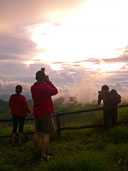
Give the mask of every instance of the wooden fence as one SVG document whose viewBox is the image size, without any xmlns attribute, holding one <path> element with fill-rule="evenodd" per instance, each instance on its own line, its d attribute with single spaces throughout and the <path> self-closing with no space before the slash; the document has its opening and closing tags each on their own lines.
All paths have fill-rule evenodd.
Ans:
<svg viewBox="0 0 128 171">
<path fill-rule="evenodd" d="M 60 117 L 66 115 L 77 114 L 89 112 L 95 111 L 93 112 L 103 110 L 103 107 L 99 107 L 97 108 L 90 109 L 75 111 L 69 112 L 65 112 L 61 113 L 63 112 L 54 113 L 52 116 L 56 118 L 56 120 L 57 130 L 56 130 L 59 137 L 61 136 L 61 131 L 66 130 L 73 130 L 78 129 L 91 128 L 102 127 L 102 125 L 101 124 L 91 125 L 82 126 L 72 127 L 61 127 Z M 0 119 L 0 123 L 8 122 L 12 122 L 12 119 L 2 119 L 1 121 Z M 128 104 L 126 104 L 118 106 L 118 108 L 123 108 L 128 107 Z M 25 121 L 34 121 L 34 118 L 26 118 Z M 119 122 L 116 124 L 120 124 L 124 123 L 122 124 L 128 123 L 128 119 L 127 121 Z M 0 136 L 0 138 L 10 137 L 10 135 L 8 136 L 4 135 L 6 136 Z M 24 133 L 27 134 L 32 134 L 35 132 L 26 132 L 28 133 Z"/>
</svg>

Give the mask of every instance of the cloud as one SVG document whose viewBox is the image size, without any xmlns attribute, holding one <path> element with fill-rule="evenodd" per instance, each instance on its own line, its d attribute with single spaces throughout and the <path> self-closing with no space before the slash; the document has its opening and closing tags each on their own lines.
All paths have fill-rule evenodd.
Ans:
<svg viewBox="0 0 128 171">
<path fill-rule="evenodd" d="M 16 60 L 23 61 L 31 59 L 37 55 L 39 51 L 37 50 L 36 46 L 37 45 L 33 42 L 28 38 L 27 39 L 26 33 L 22 34 L 22 37 L 18 35 L 12 34 L 13 35 L 3 34 L 1 32 L 0 37 L 0 60 Z"/>
<path fill-rule="evenodd" d="M 30 33 L 31 34 L 28 30 L 28 27 L 41 23 L 50 22 L 52 22 L 54 26 L 58 27 L 61 23 L 59 22 L 57 18 L 64 18 L 72 11 L 79 7 L 80 3 L 81 4 L 85 2 L 82 0 L 79 1 L 75 0 L 66 1 L 50 0 L 44 1 L 46 0 L 27 0 L 29 1 L 24 0 L 20 1 L 14 0 L 0 0 L 0 19 L 1 23 L 0 28 L 0 61 L 9 61 L 11 62 L 12 60 L 24 62 L 25 61 L 36 61 L 35 56 L 36 58 L 39 54 L 39 53 L 44 51 L 44 49 L 37 49 L 37 44 L 32 41 Z"/>
<path fill-rule="evenodd" d="M 76 96 L 79 102 L 90 102 L 97 97 L 97 92 L 103 84 L 107 84 L 111 87 L 120 88 L 116 84 L 120 84 L 122 88 L 123 93 L 127 88 L 128 83 L 127 79 L 128 57 L 128 45 L 124 48 L 118 50 L 124 53 L 116 58 L 104 59 L 103 57 L 102 61 L 109 64 L 124 63 L 123 67 L 118 71 L 108 72 L 101 73 L 102 71 L 98 68 L 101 64 L 101 60 L 92 58 L 90 59 L 78 61 L 72 63 L 68 62 L 53 62 L 52 65 L 58 65 L 62 68 L 59 70 L 53 70 L 48 63 L 42 63 L 38 57 L 39 53 L 44 51 L 44 49 L 38 49 L 36 44 L 31 40 L 30 33 L 28 30 L 31 26 L 50 22 L 54 27 L 58 28 L 63 24 L 64 20 L 72 14 L 78 8 L 86 3 L 84 0 L 28 0 L 0 0 L 0 19 L 1 23 L 0 28 L 0 90 L 1 93 L 9 94 L 14 92 L 14 88 L 16 84 L 21 84 L 24 88 L 24 92 L 30 92 L 30 87 L 35 81 L 35 74 L 40 68 L 45 67 L 46 71 L 52 81 L 60 90 L 59 95 L 63 94 L 64 95 Z M 90 51 L 90 56 L 92 50 L 95 54 L 96 46 L 92 46 L 92 38 L 94 33 L 96 33 L 92 30 L 97 28 L 91 26 L 89 29 L 91 28 L 92 33 L 88 40 L 87 45 L 91 44 L 89 45 L 95 49 L 88 49 L 86 44 L 80 42 L 82 47 L 83 47 L 83 51 L 78 50 L 76 45 L 75 46 L 79 56 L 83 56 L 85 51 Z M 71 33 L 67 36 L 69 41 L 69 45 L 73 47 L 73 45 L 70 41 L 72 38 Z M 78 39 L 77 38 L 77 34 L 73 35 L 74 40 L 79 40 L 73 43 L 79 42 L 80 35 L 78 33 Z M 29 61 L 29 60 L 34 62 L 34 64 L 26 65 L 22 62 Z M 98 37 L 98 33 L 93 39 L 93 44 L 97 43 Z M 74 33 L 78 32 L 77 27 L 73 27 Z M 89 36 L 85 34 L 85 37 L 82 33 L 82 39 L 86 38 Z M 46 33 L 42 31 L 42 34 L 49 34 L 46 28 Z M 102 37 L 105 41 L 104 33 L 100 32 L 104 36 Z M 62 54 L 62 51 L 57 47 L 58 51 L 59 49 Z M 101 50 L 101 46 L 97 47 Z M 89 21 L 86 25 L 90 23 L 90 19 Z M 100 19 L 95 21 L 101 21 Z M 108 39 L 111 36 L 107 36 Z M 61 60 L 61 54 L 59 58 Z M 82 26 L 82 31 L 84 28 Z M 75 59 L 75 54 L 73 58 Z M 96 66 L 96 69 L 93 67 Z M 93 18 L 91 21 L 93 22 Z M 86 33 L 86 27 L 85 30 Z"/>
<path fill-rule="evenodd" d="M 84 68 L 80 67 L 82 68 L 75 67 L 71 68 L 69 64 L 64 67 L 67 67 L 60 70 L 53 70 L 48 64 L 40 63 L 30 64 L 32 65 L 27 66 L 24 64 L 16 63 L 11 63 L 11 65 L 8 61 L 8 63 L 0 63 L 0 95 L 3 94 L 10 94 L 14 93 L 16 84 L 21 84 L 23 87 L 23 94 L 30 98 L 31 96 L 30 88 L 32 84 L 36 81 L 35 78 L 35 74 L 41 67 L 45 67 L 46 69 L 46 74 L 49 75 L 50 79 L 53 83 L 59 90 L 59 94 L 53 98 L 59 98 L 60 96 L 69 97 L 71 96 L 76 97 L 79 103 L 90 103 L 97 100 L 97 93 L 100 89 L 103 84 L 108 84 L 110 88 L 110 89 L 115 88 L 118 90 L 121 95 L 121 96 L 126 97 L 127 91 L 128 90 L 127 85 L 128 85 L 127 76 L 128 72 L 124 72 L 120 71 L 119 72 L 115 72 L 111 75 L 103 75 L 96 71 L 89 71 Z M 121 85 L 121 90 L 120 88 Z"/>
<path fill-rule="evenodd" d="M 58 18 L 58 12 L 61 17 L 59 18 L 64 18 L 67 14 L 65 12 L 69 13 L 75 9 L 73 8 L 78 8 L 79 5 L 86 2 L 82 1 L 84 0 L 77 1 L 79 0 L 64 0 L 66 1 L 50 0 L 27 0 L 18 1 L 16 0 L 0 0 L 0 20 L 2 24 L 1 27 L 2 30 L 8 28 L 6 29 L 20 25 L 18 26 L 25 25 L 29 25 L 37 23 L 47 21 L 52 19 L 50 18 Z"/>
<path fill-rule="evenodd" d="M 6 94 L 15 93 L 15 86 L 20 84 L 21 85 L 23 86 L 23 92 L 29 92 L 30 90 L 30 84 L 28 83 L 24 83 L 20 81 L 14 81 L 10 82 L 8 81 L 4 81 L 0 79 L 0 91 L 1 93 L 0 94 Z"/>
</svg>

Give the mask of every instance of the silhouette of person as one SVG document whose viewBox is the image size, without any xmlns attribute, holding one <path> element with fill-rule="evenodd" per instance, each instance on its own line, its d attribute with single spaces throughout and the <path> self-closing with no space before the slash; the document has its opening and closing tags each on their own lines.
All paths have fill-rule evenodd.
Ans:
<svg viewBox="0 0 128 171">
<path fill-rule="evenodd" d="M 50 140 L 50 136 L 54 131 L 54 125 L 52 117 L 52 115 L 51 115 L 54 111 L 53 105 L 52 101 L 51 96 L 56 95 L 58 92 L 57 88 L 53 85 L 51 81 L 49 81 L 49 77 L 45 75 L 44 70 L 44 68 L 36 73 L 36 78 L 37 82 L 34 83 L 31 87 L 32 99 L 33 97 L 34 105 L 33 110 L 35 118 L 35 125 L 34 144 L 34 148 L 36 153 L 38 150 L 39 141 L 40 137 L 40 133 L 44 133 L 44 135 L 42 139 L 42 145 L 41 160 L 47 160 L 51 158 L 53 156 L 48 156 L 47 153 L 48 145 Z"/>
<path fill-rule="evenodd" d="M 116 124 L 117 120 L 117 107 L 118 105 L 121 101 L 121 96 L 117 94 L 119 93 L 115 92 L 117 91 L 113 89 L 114 90 L 109 91 L 109 87 L 107 85 L 103 85 L 101 89 L 101 91 L 99 91 L 98 100 L 98 104 L 102 103 L 101 102 L 102 99 L 103 101 L 103 117 L 104 129 L 107 129 L 109 127 L 110 119 L 111 121 L 112 126 L 114 126 Z"/>
<path fill-rule="evenodd" d="M 97 92 L 99 93 L 98 96 L 98 104 L 101 104 L 102 99 L 103 101 L 103 128 L 106 129 L 108 128 L 110 117 L 111 113 L 110 109 L 109 100 L 108 101 L 109 97 L 109 87 L 107 85 L 103 85 L 101 88 L 101 91 Z"/>
<path fill-rule="evenodd" d="M 116 125 L 117 121 L 118 111 L 118 105 L 121 101 L 121 97 L 117 92 L 115 89 L 113 89 L 110 91 L 110 95 L 111 109 L 111 118 L 112 126 Z"/>
<path fill-rule="evenodd" d="M 22 86 L 21 85 L 17 85 L 15 88 L 16 94 L 13 94 L 10 96 L 9 103 L 10 108 L 12 117 L 13 117 L 13 123 L 12 138 L 12 145 L 15 145 L 15 138 L 17 130 L 18 124 L 19 126 L 19 144 L 23 143 L 22 142 L 23 134 L 24 120 L 27 114 L 28 113 L 26 112 L 31 113 L 31 109 L 29 108 L 28 103 L 25 97 L 26 96 L 21 95 L 22 90 Z"/>
</svg>

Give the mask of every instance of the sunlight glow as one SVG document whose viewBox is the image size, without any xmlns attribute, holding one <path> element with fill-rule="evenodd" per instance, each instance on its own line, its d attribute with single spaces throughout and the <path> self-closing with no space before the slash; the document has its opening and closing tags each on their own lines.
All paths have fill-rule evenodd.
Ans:
<svg viewBox="0 0 128 171">
<path fill-rule="evenodd" d="M 34 64 L 36 62 L 32 61 L 25 61 L 25 63 L 28 67 L 30 64 Z"/>
<path fill-rule="evenodd" d="M 118 71 L 126 64 L 122 63 L 106 63 L 102 61 L 99 66 L 99 68 L 101 71 L 102 72 L 109 72 Z"/>
<path fill-rule="evenodd" d="M 58 64 L 50 64 L 51 68 L 54 70 L 61 70 L 61 66 Z"/>
<path fill-rule="evenodd" d="M 128 28 L 128 20 L 126 20 L 126 6 L 128 3 L 126 0 L 106 0 L 108 1 L 102 0 L 91 0 L 89 5 L 84 5 L 81 9 L 68 18 L 66 22 L 56 25 L 49 23 L 34 25 L 29 28 L 32 35 L 31 39 L 37 44 L 37 48 L 44 50 L 36 57 L 44 62 L 50 62 L 48 63 L 57 62 L 71 62 L 93 58 L 103 59 L 104 58 L 112 58 L 117 57 L 123 53 L 123 49 L 127 44 L 128 36 L 127 32 Z M 101 70 L 109 71 L 110 70 L 118 70 L 114 67 L 120 68 L 122 66 L 119 63 L 115 65 L 101 63 Z M 59 69 L 58 66 L 52 65 L 53 68 Z M 118 48 L 122 48 L 122 50 L 118 50 Z"/>
<path fill-rule="evenodd" d="M 94 64 L 91 62 L 84 62 L 83 65 L 85 68 L 93 70 L 97 70 L 101 72 L 108 72 L 119 71 L 121 69 L 123 69 L 121 68 L 125 66 L 125 63 L 121 62 L 115 63 L 106 63 L 102 60 L 101 59 L 99 64 Z"/>
</svg>

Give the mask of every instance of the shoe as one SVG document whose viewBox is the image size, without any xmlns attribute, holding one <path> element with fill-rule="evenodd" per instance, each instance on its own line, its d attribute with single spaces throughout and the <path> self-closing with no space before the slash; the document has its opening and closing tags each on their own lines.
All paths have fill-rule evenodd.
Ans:
<svg viewBox="0 0 128 171">
<path fill-rule="evenodd" d="M 42 155 L 40 158 L 41 161 L 45 161 L 46 162 L 50 160 L 51 159 L 53 159 L 53 156 L 50 156 L 48 155 L 44 157 Z"/>
<path fill-rule="evenodd" d="M 12 147 L 16 147 L 16 144 L 11 144 Z"/>
</svg>

